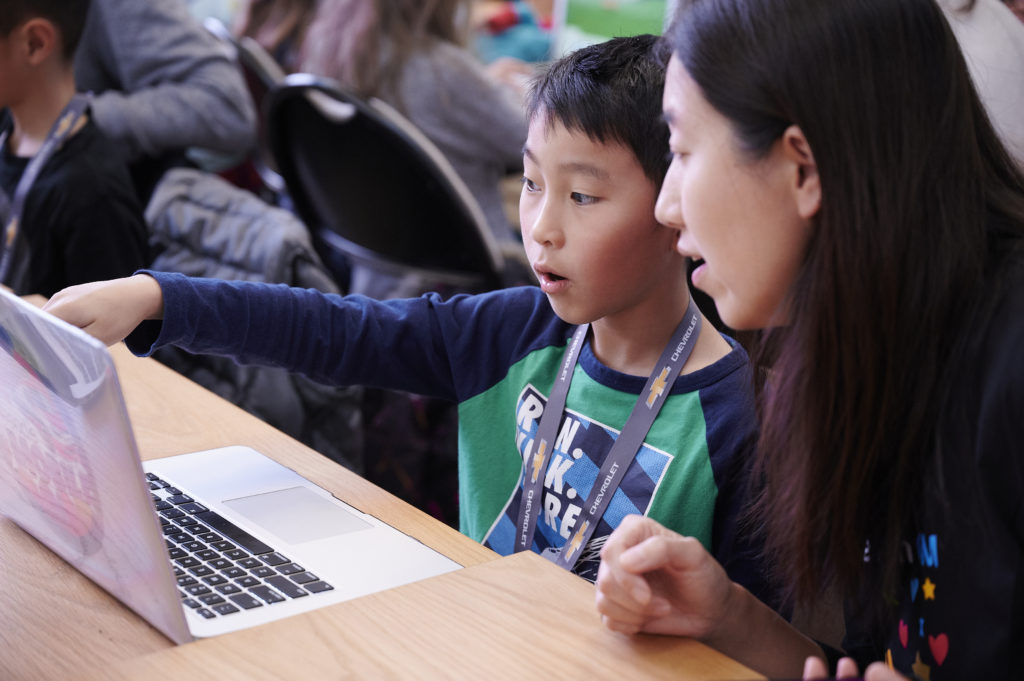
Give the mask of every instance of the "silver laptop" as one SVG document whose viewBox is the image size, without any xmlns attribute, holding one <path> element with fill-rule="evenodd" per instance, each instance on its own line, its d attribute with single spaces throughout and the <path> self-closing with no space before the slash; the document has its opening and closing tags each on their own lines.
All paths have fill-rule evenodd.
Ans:
<svg viewBox="0 0 1024 681">
<path fill-rule="evenodd" d="M 177 643 L 234 631 L 457 569 L 461 566 L 392 527 L 336 499 L 330 493 L 251 448 L 236 446 L 140 462 L 112 357 L 102 342 L 0 289 L 0 511 Z"/>
</svg>

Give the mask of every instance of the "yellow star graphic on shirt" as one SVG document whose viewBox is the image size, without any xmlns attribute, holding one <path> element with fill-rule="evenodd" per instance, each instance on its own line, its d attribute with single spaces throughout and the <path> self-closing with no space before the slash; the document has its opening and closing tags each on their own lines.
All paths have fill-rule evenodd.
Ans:
<svg viewBox="0 0 1024 681">
<path fill-rule="evenodd" d="M 930 578 L 926 578 L 925 582 L 921 585 L 923 596 L 925 600 L 935 600 L 935 590 L 937 585 L 935 583 L 931 582 Z"/>
<path fill-rule="evenodd" d="M 923 681 L 930 681 L 930 666 L 923 663 L 920 656 L 920 652 L 917 652 L 915 662 L 912 666 L 913 673 Z"/>
</svg>

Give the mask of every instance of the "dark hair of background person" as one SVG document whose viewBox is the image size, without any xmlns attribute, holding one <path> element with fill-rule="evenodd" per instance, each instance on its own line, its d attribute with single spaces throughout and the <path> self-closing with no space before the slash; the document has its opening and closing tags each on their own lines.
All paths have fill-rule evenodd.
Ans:
<svg viewBox="0 0 1024 681">
<path fill-rule="evenodd" d="M 53 23 L 61 34 L 62 48 L 62 56 L 67 61 L 71 61 L 80 40 L 89 8 L 90 0 L 8 0 L 4 4 L 4 10 L 0 15 L 0 35 L 7 36 L 18 26 L 32 18 L 41 17 Z"/>
<path fill-rule="evenodd" d="M 642 35 L 633 37 L 616 38 L 598 45 L 581 48 L 551 65 L 534 80 L 527 96 L 526 109 L 529 120 L 539 113 L 546 116 L 548 127 L 560 122 L 568 131 L 580 131 L 599 143 L 617 142 L 631 149 L 651 181 L 660 186 L 668 168 L 668 129 L 661 115 L 661 96 L 664 80 L 664 58 L 659 54 L 665 47 L 655 35 Z M 644 87 L 638 92 L 638 84 Z"/>
<path fill-rule="evenodd" d="M 305 41 L 302 68 L 306 72 L 331 75 L 365 99 L 386 91 L 396 91 L 404 66 L 411 55 L 436 40 L 463 45 L 466 32 L 460 27 L 460 9 L 464 0 L 328 0 L 320 4 Z"/>
<path fill-rule="evenodd" d="M 864 0 L 854 3 L 823 3 L 818 0 L 747 1 L 743 0 L 684 0 L 668 35 L 673 51 L 713 107 L 732 123 L 740 151 L 753 163 L 766 155 L 788 126 L 798 125 L 808 140 L 821 180 L 822 200 L 806 252 L 788 297 L 789 325 L 760 332 L 754 357 L 758 372 L 759 409 L 762 425 L 756 470 L 765 484 L 752 515 L 753 526 L 762 527 L 773 567 L 790 586 L 792 598 L 804 603 L 830 586 L 851 598 L 862 583 L 879 583 L 890 594 L 896 580 L 897 551 L 925 494 L 942 493 L 938 461 L 958 444 L 937 441 L 936 432 L 942 418 L 955 418 L 954 381 L 973 329 L 982 328 L 990 311 L 976 302 L 987 298 L 995 259 L 990 247 L 993 232 L 1024 235 L 1024 179 L 995 134 L 974 88 L 952 32 L 933 0 Z M 874 560 L 862 559 L 868 540 Z"/>
</svg>

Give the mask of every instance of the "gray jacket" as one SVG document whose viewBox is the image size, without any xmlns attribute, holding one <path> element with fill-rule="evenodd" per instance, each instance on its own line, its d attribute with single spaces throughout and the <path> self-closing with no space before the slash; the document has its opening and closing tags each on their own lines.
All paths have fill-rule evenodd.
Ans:
<svg viewBox="0 0 1024 681">
<path fill-rule="evenodd" d="M 182 0 L 93 0 L 75 59 L 75 78 L 79 90 L 95 92 L 91 114 L 104 134 L 120 143 L 128 161 L 196 146 L 229 153 L 249 150 L 256 142 L 256 113 L 241 73 L 215 38 L 191 16 Z"/>
<path fill-rule="evenodd" d="M 338 293 L 338 289 L 313 248 L 307 228 L 289 211 L 269 206 L 249 192 L 235 187 L 216 175 L 185 168 L 168 171 L 157 186 L 145 213 L 151 232 L 151 244 L 158 253 L 151 269 L 213 278 L 280 283 Z M 361 473 L 365 466 L 362 427 L 362 387 L 329 387 L 277 368 L 239 365 L 225 357 L 193 355 L 169 346 L 153 355 L 163 363 L 347 467 Z"/>
</svg>

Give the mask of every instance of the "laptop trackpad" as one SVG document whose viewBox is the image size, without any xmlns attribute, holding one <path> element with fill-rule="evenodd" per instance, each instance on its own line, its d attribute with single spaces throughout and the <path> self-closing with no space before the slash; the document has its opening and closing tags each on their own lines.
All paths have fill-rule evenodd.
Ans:
<svg viewBox="0 0 1024 681">
<path fill-rule="evenodd" d="M 227 500 L 222 503 L 249 521 L 263 528 L 286 542 L 294 544 L 323 539 L 372 527 L 369 523 L 305 487 L 300 486 L 273 492 Z"/>
</svg>

